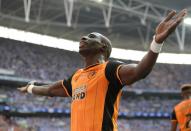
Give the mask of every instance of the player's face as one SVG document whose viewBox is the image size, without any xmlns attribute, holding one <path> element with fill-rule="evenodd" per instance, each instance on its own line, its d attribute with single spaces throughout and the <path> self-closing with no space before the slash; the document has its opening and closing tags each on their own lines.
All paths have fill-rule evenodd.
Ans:
<svg viewBox="0 0 191 131">
<path fill-rule="evenodd" d="M 82 54 L 86 52 L 86 53 L 89 52 L 89 53 L 91 52 L 93 53 L 99 51 L 99 49 L 103 48 L 104 44 L 102 42 L 102 35 L 98 33 L 94 32 L 92 33 L 91 33 L 87 35 L 82 37 L 79 44 L 79 50 L 80 54 Z"/>
</svg>

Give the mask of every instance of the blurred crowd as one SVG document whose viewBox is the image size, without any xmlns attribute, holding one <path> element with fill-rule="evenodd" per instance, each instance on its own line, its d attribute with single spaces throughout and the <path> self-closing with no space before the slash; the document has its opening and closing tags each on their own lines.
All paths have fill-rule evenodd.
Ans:
<svg viewBox="0 0 191 131">
<path fill-rule="evenodd" d="M 4 116 L 0 116 L 0 130 L 1 131 L 1 129 L 5 129 L 2 131 L 13 131 L 10 129 L 14 129 L 14 131 L 70 131 L 70 119 L 65 117 L 59 118 L 53 118 L 45 117 L 47 118 L 37 117 L 32 117 L 34 118 L 28 117 L 17 117 L 9 118 L 11 119 L 9 121 L 15 122 L 12 124 L 6 120 L 5 120 Z M 165 131 L 169 130 L 170 126 L 170 121 L 168 120 L 158 120 L 138 119 L 129 119 L 131 120 L 123 119 L 119 119 L 118 121 L 118 125 L 119 131 Z"/>
<path fill-rule="evenodd" d="M 0 53 L 1 51 L 0 60 L 0 68 L 14 70 L 16 76 L 38 80 L 46 80 L 53 81 L 67 78 L 75 71 L 79 68 L 83 67 L 83 63 L 82 59 L 78 53 L 52 48 L 40 46 L 22 42 L 5 39 L 1 38 L 0 41 Z M 184 65 L 162 64 L 156 64 L 153 70 L 149 76 L 145 79 L 138 82 L 132 85 L 134 88 L 151 90 L 155 89 L 162 90 L 177 90 L 180 85 L 184 83 L 190 82 L 191 70 L 191 65 Z M 129 63 L 129 61 L 125 61 L 123 62 Z"/>
<path fill-rule="evenodd" d="M 52 80 L 52 81 L 66 78 L 70 76 L 72 72 L 74 72 L 78 67 L 82 65 L 82 61 L 77 53 L 73 53 L 69 51 L 65 51 L 58 49 L 50 48 L 21 42 L 10 40 L 0 38 L 0 53 L 1 51 L 0 60 L 0 68 L 13 70 L 15 71 L 15 75 L 18 76 L 25 78 L 29 78 L 37 80 Z"/>
<path fill-rule="evenodd" d="M 71 98 L 56 97 L 36 96 L 29 94 L 24 94 L 14 89 L 8 89 L 4 87 L 0 87 L 0 102 L 1 100 L 1 95 L 2 95 L 6 97 L 6 104 L 9 106 L 13 109 L 17 109 L 17 111 L 24 112 L 33 112 L 44 111 L 41 109 L 51 109 L 55 112 L 64 111 L 64 110 L 69 112 L 70 110 Z M 137 113 L 137 114 L 144 113 L 166 113 L 170 114 L 174 105 L 176 105 L 179 101 L 180 103 L 180 99 L 175 97 L 173 99 L 166 96 L 154 96 L 148 95 L 150 96 L 139 95 L 135 95 L 137 96 L 122 96 L 120 103 L 119 110 L 121 113 L 125 113 L 129 115 Z"/>
<path fill-rule="evenodd" d="M 0 43 L 0 69 L 14 70 L 15 74 L 14 76 L 19 77 L 45 81 L 52 81 L 64 79 L 68 78 L 73 72 L 79 68 L 83 67 L 83 63 L 82 59 L 78 53 L 52 48 L 44 47 L 22 42 L 5 39 L 0 38 Z M 171 90 L 179 90 L 180 84 L 191 82 L 190 78 L 191 74 L 191 66 L 189 65 L 156 64 L 153 70 L 150 75 L 146 78 L 130 86 L 136 89 L 143 89 L 160 91 Z M 70 110 L 71 98 L 62 98 L 52 97 L 54 98 L 33 96 L 29 94 L 25 95 L 15 90 L 12 90 L 2 87 L 0 89 L 0 102 L 2 101 L 1 98 L 6 97 L 6 104 L 13 108 L 17 108 L 23 112 L 30 110 L 31 111 L 38 109 L 45 108 L 49 108 L 64 109 Z M 162 112 L 170 114 L 174 105 L 181 100 L 175 98 L 171 99 L 167 97 L 163 98 L 162 96 L 151 96 L 147 97 L 142 95 L 138 96 L 134 96 L 122 97 L 120 105 L 119 111 L 125 113 L 135 113 L 144 112 L 151 113 Z M 60 118 L 41 118 L 43 117 L 35 118 L 28 118 L 12 117 L 8 122 L 2 115 L 0 118 L 0 131 L 4 128 L 18 128 L 18 131 L 64 131 L 69 131 L 70 119 L 66 117 Z M 119 131 L 154 131 L 162 131 L 169 130 L 170 121 L 167 119 L 162 120 L 156 119 L 151 119 L 147 120 L 143 119 L 132 119 L 128 120 L 124 119 L 120 119 L 118 123 L 119 127 Z M 132 61 L 123 61 L 129 63 Z"/>
<path fill-rule="evenodd" d="M 70 129 L 70 119 L 65 117 L 64 118 L 60 118 L 40 117 L 13 117 L 7 118 L 6 116 L 2 115 L 0 115 L 0 131 L 69 131 Z"/>
<path fill-rule="evenodd" d="M 127 120 L 123 119 L 122 121 L 122 119 L 118 121 L 119 131 L 169 131 L 170 129 L 170 120 L 160 119 L 161 120 L 155 119 L 156 120 L 146 119 L 133 119 Z"/>
<path fill-rule="evenodd" d="M 148 112 L 157 113 L 171 113 L 172 109 L 172 108 L 181 100 L 177 98 L 171 99 L 167 97 L 164 98 L 164 96 L 130 96 L 126 97 L 122 97 L 120 105 L 120 111 L 123 112 L 131 113 L 134 112 L 141 112 L 150 113 Z"/>
<path fill-rule="evenodd" d="M 45 108 L 51 109 L 55 108 L 64 110 L 66 109 L 70 110 L 70 106 L 71 100 L 70 98 L 52 97 L 53 98 L 39 96 L 35 96 L 30 94 L 23 94 L 15 89 L 11 89 L 6 87 L 0 87 L 0 99 L 2 103 L 1 96 L 2 95 L 6 96 L 7 100 L 5 101 L 7 106 L 14 108 L 18 108 L 17 112 L 18 111 L 24 113 L 29 111 L 34 112 L 38 109 Z M 177 98 L 172 99 L 167 96 L 151 96 L 137 95 L 135 96 L 122 96 L 120 105 L 119 110 L 121 115 L 123 113 L 128 113 L 129 115 L 137 113 L 138 115 L 140 112 L 151 113 L 162 112 L 171 114 L 171 112 L 175 104 L 176 104 L 181 100 Z M 64 131 L 69 131 L 70 127 L 70 121 L 69 117 L 55 118 L 50 117 L 48 118 L 38 117 L 40 118 L 32 117 L 13 117 L 11 120 L 15 122 L 14 126 L 17 127 L 19 126 L 20 131 Z M 145 118 L 139 117 L 142 119 L 136 119 L 120 118 L 118 121 L 119 131 L 154 131 L 152 130 L 159 131 L 164 131 L 169 129 L 170 122 L 170 118 L 164 119 L 158 118 L 152 117 L 154 118 L 143 117 Z"/>
<path fill-rule="evenodd" d="M 134 84 L 133 85 L 134 88 L 141 89 L 154 90 L 152 89 L 160 90 L 164 90 L 162 91 L 169 90 L 180 90 L 179 86 L 180 87 L 183 84 L 187 83 L 191 83 L 191 78 L 190 80 L 191 72 L 191 65 L 166 64 L 156 64 L 154 67 L 154 68 L 150 74 L 149 75 L 149 76 L 142 80 Z"/>
</svg>

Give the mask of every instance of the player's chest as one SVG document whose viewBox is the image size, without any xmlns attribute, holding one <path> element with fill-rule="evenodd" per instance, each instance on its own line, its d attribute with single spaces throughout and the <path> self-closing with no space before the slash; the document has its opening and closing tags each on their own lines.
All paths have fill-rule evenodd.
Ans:
<svg viewBox="0 0 191 131">
<path fill-rule="evenodd" d="M 105 86 L 107 83 L 107 81 L 105 77 L 105 74 L 104 70 L 89 70 L 91 71 L 81 72 L 73 76 L 72 83 L 72 100 L 76 102 L 80 100 L 85 100 L 85 98 L 88 98 L 93 97 L 96 92 L 103 90 Z"/>
<path fill-rule="evenodd" d="M 75 75 L 74 76 L 72 80 L 72 87 L 73 89 L 78 88 L 81 86 L 85 85 L 88 86 L 92 86 L 98 82 L 100 82 L 104 80 L 105 76 L 104 70 L 100 70 L 102 69 L 98 70 L 94 70 L 86 71 L 82 71 L 79 73 Z"/>
</svg>

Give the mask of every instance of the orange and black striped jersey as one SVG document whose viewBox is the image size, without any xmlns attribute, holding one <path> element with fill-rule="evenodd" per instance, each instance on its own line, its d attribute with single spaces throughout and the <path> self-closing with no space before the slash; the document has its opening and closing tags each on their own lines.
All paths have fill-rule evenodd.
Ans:
<svg viewBox="0 0 191 131">
<path fill-rule="evenodd" d="M 177 121 L 179 125 L 180 129 L 180 131 L 190 131 L 190 130 L 187 125 L 187 124 L 190 119 L 188 116 L 190 113 L 191 115 L 191 99 L 186 99 L 188 100 L 185 100 L 176 105 L 173 111 L 171 120 L 173 121 Z"/>
<path fill-rule="evenodd" d="M 68 95 L 72 97 L 71 112 L 71 131 L 117 131 L 117 122 L 119 102 L 121 94 L 122 85 L 118 75 L 118 71 L 122 63 L 120 62 L 107 62 L 95 65 L 82 69 L 80 69 L 73 74 L 68 80 L 63 80 L 63 86 L 66 91 Z"/>
</svg>

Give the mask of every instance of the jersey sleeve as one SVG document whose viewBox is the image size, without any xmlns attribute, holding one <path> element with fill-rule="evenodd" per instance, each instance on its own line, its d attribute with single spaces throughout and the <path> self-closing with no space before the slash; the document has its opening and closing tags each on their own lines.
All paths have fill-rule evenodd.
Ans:
<svg viewBox="0 0 191 131">
<path fill-rule="evenodd" d="M 173 112 L 171 114 L 171 120 L 173 121 L 177 121 L 175 110 L 173 110 Z"/>
<path fill-rule="evenodd" d="M 122 83 L 119 77 L 119 76 L 118 72 L 120 68 L 123 63 L 119 61 L 114 61 L 116 62 L 112 61 L 109 61 L 107 65 L 106 66 L 105 73 L 107 80 L 111 83 L 115 83 L 113 84 L 117 85 L 117 87 L 121 88 L 125 85 L 122 85 Z"/>
<path fill-rule="evenodd" d="M 63 80 L 62 83 L 62 85 L 65 91 L 68 96 L 72 96 L 72 83 L 71 85 L 72 81 L 73 74 L 72 76 L 67 79 L 68 80 Z"/>
</svg>

